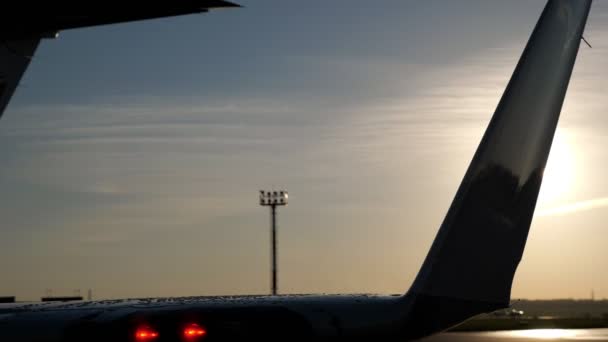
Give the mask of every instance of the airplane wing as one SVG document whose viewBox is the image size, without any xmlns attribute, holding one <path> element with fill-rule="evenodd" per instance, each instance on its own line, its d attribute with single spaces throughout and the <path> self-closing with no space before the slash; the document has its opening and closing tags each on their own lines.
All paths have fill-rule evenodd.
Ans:
<svg viewBox="0 0 608 342">
<path fill-rule="evenodd" d="M 0 15 L 0 117 L 1 117 L 31 60 L 41 39 L 46 38 L 54 38 L 60 31 L 84 27 L 119 23 L 207 12 L 211 9 L 226 7 L 239 7 L 239 5 L 224 0 L 188 0 L 190 1 L 154 2 L 143 4 L 135 4 L 131 7 L 125 6 L 116 6 L 117 2 L 74 2 L 63 5 L 57 1 L 32 5 L 36 9 L 17 7 L 4 9 Z"/>
<path fill-rule="evenodd" d="M 29 8 L 24 9 L 19 7 L 13 9 L 7 8 L 0 16 L 5 19 L 0 22 L 0 38 L 7 39 L 19 39 L 37 37 L 41 35 L 52 35 L 56 32 L 68 29 L 135 21 L 207 12 L 211 9 L 227 7 L 239 7 L 239 5 L 224 0 L 184 0 L 174 1 L 148 2 L 131 6 L 121 6 L 116 2 L 91 1 L 87 2 L 56 2 L 36 4 L 35 11 Z"/>
<path fill-rule="evenodd" d="M 411 288 L 405 295 L 389 296 L 293 296 L 148 299 L 134 301 L 43 305 L 37 304 L 0 311 L 0 340 L 49 342 L 66 341 L 132 341 L 139 342 L 186 341 L 240 341 L 244 340 L 281 341 L 399 341 L 419 338 L 442 331 L 476 315 L 508 307 L 514 275 L 522 256 L 533 216 L 545 167 L 591 6 L 592 0 L 549 0 L 490 122 L 419 273 Z"/>
<path fill-rule="evenodd" d="M 0 45 L 0 117 L 1 117 L 20 81 L 31 60 L 34 53 L 40 41 L 40 38 L 32 38 L 34 39 L 6 41 Z"/>
</svg>

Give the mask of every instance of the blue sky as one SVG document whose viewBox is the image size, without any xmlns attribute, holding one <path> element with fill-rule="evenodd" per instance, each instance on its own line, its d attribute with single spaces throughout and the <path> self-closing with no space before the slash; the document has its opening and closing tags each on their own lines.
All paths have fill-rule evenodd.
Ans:
<svg viewBox="0 0 608 342">
<path fill-rule="evenodd" d="M 207 14 L 62 32 L 59 40 L 44 41 L 0 125 L 0 154 L 4 159 L 0 175 L 0 212 L 6 229 L 0 230 L 0 267 L 6 272 L 0 292 L 34 299 L 50 289 L 59 294 L 92 287 L 98 297 L 125 297 L 267 293 L 269 285 L 268 212 L 257 205 L 258 189 L 284 188 L 290 191 L 291 205 L 280 210 L 280 287 L 286 293 L 359 292 L 402 293 L 409 287 L 433 239 L 478 142 L 544 5 L 544 1 L 382 1 L 298 1 L 240 1 L 246 8 L 216 11 Z M 514 285 L 514 296 L 534 298 L 587 296 L 593 287 L 597 296 L 608 296 L 608 277 L 597 270 L 608 269 L 604 228 L 608 189 L 602 170 L 608 163 L 605 111 L 608 4 L 596 0 L 586 31 L 595 49 L 582 48 L 572 80 L 529 242 Z"/>
</svg>

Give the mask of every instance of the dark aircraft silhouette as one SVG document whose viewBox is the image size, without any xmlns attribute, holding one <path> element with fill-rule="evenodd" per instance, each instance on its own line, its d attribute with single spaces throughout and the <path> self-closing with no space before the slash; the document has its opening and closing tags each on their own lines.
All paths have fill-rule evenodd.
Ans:
<svg viewBox="0 0 608 342">
<path fill-rule="evenodd" d="M 135 3 L 121 6 L 116 2 L 90 2 L 92 1 L 67 3 L 63 1 L 51 1 L 32 4 L 28 9 L 16 4 L 15 7 L 5 6 L 0 16 L 0 117 L 1 117 L 38 46 L 41 39 L 48 38 L 55 38 L 60 31 L 77 28 L 126 22 L 206 12 L 213 8 L 228 7 L 238 7 L 238 5 L 223 0 L 182 0 L 169 2 L 165 1 L 150 2 L 143 4 Z"/>
<path fill-rule="evenodd" d="M 94 302 L 71 304 L 36 304 L 0 309 L 0 341 L 59 341 L 311 341 L 400 341 L 419 338 L 442 331 L 476 315 L 509 307 L 513 278 L 523 253 L 550 149 L 591 6 L 592 0 L 549 0 L 535 28 L 485 133 L 418 275 L 408 292 L 401 296 L 373 296 L 369 295 L 179 298 Z"/>
</svg>

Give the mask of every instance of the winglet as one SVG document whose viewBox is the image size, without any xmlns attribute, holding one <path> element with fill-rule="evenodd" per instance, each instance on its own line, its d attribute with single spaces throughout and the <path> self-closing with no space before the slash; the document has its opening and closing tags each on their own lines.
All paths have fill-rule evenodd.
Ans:
<svg viewBox="0 0 608 342">
<path fill-rule="evenodd" d="M 405 299 L 408 306 L 408 324 L 419 328 L 425 325 L 427 333 L 440 331 L 480 313 L 489 312 L 509 306 L 512 282 L 523 253 L 534 212 L 544 170 L 587 20 L 592 0 L 549 0 L 534 30 L 512 77 L 486 131 L 419 273 Z"/>
</svg>

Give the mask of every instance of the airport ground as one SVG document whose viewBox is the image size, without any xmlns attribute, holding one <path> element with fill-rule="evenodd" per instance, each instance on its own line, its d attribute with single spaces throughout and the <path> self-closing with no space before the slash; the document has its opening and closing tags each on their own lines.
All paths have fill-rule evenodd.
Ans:
<svg viewBox="0 0 608 342">
<path fill-rule="evenodd" d="M 528 342 L 553 340 L 562 341 L 608 341 L 608 300 L 566 300 L 518 300 L 513 302 L 511 309 L 476 317 L 452 329 L 446 333 L 437 335 L 423 340 L 425 342 L 466 342 L 488 341 L 493 342 Z"/>
<path fill-rule="evenodd" d="M 542 329 L 593 329 L 608 328 L 608 318 L 581 317 L 571 318 L 545 318 L 523 317 L 515 318 L 482 318 L 472 319 L 452 329 L 451 332 L 473 332 L 496 331 Z"/>
<path fill-rule="evenodd" d="M 456 332 L 440 334 L 423 340 L 422 342 L 503 342 L 516 342 L 555 341 L 565 342 L 596 341 L 608 341 L 608 329 L 535 329 L 531 330 L 502 331 L 498 332 Z"/>
</svg>

